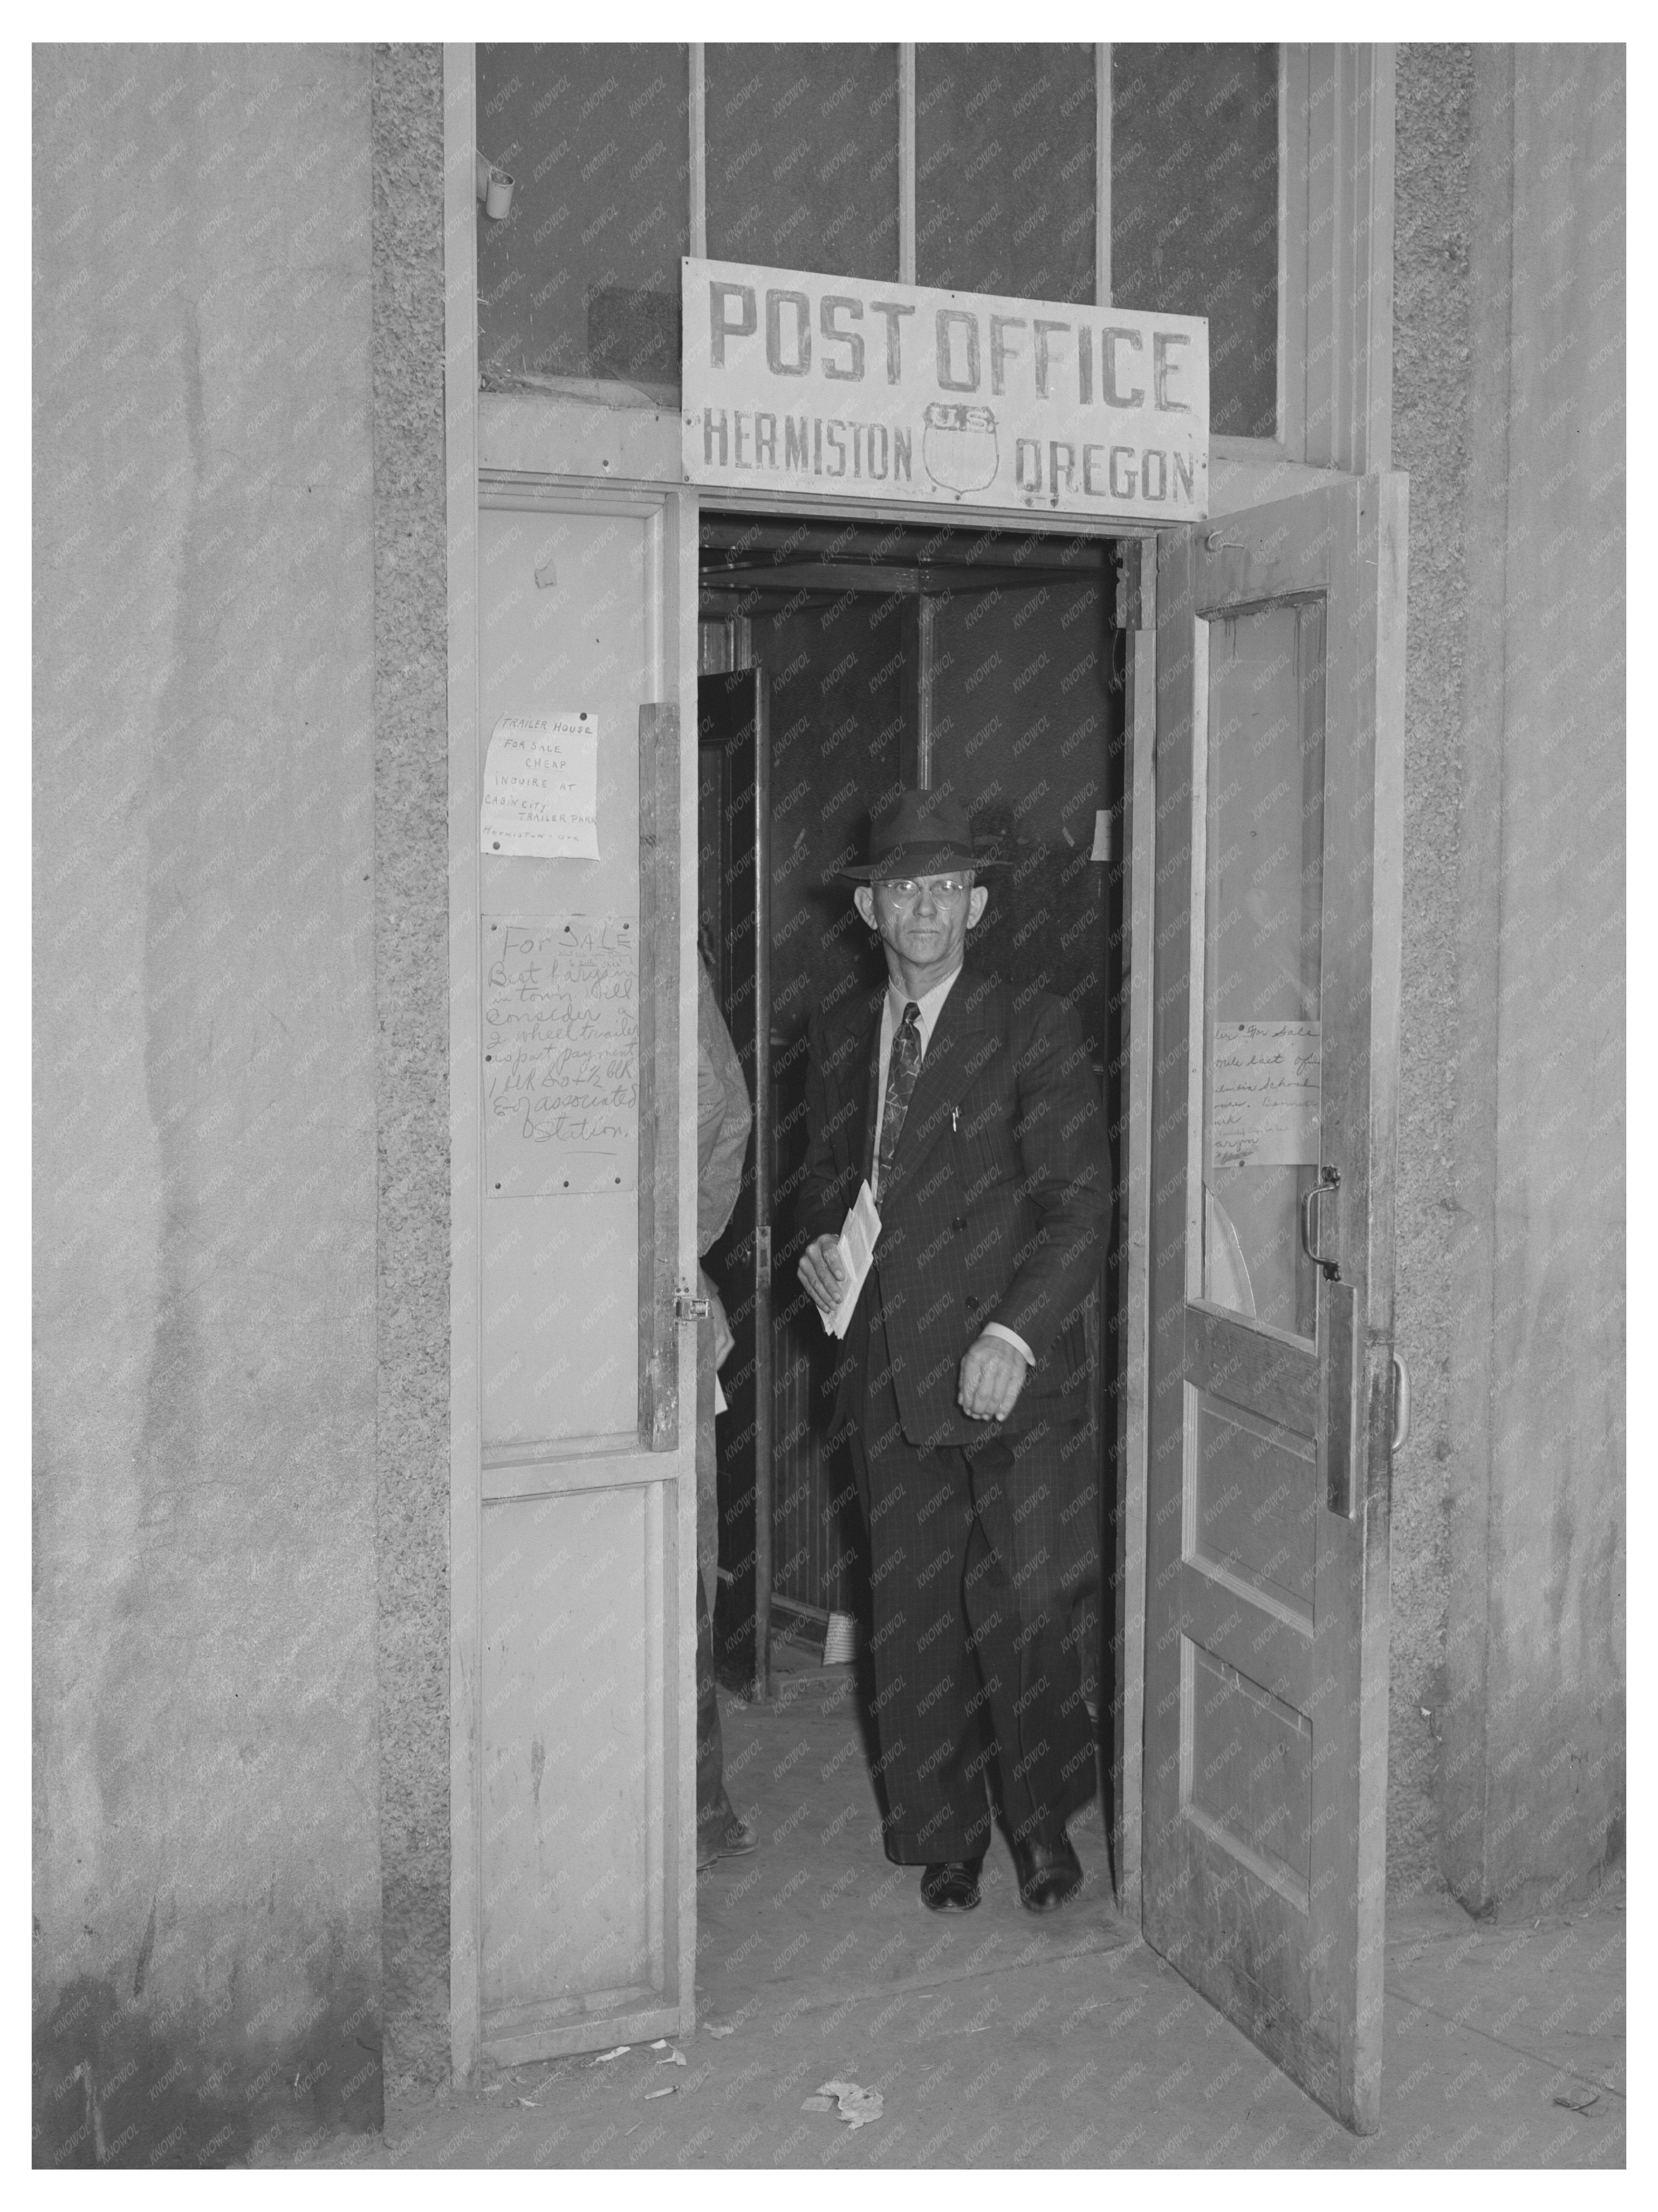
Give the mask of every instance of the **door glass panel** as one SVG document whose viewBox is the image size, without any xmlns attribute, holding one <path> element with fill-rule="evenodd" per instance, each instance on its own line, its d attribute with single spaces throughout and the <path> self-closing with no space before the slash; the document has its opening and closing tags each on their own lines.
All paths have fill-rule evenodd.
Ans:
<svg viewBox="0 0 1658 2212">
<path fill-rule="evenodd" d="M 1303 1251 L 1301 1198 L 1317 1179 L 1320 1156 L 1321 962 L 1324 759 L 1323 609 L 1315 603 L 1281 603 L 1209 624 L 1208 736 L 1201 795 L 1204 866 L 1203 957 L 1202 1228 L 1192 1243 L 1198 1278 L 1189 1292 L 1309 1341 L 1315 1336 L 1317 1270 Z"/>
</svg>

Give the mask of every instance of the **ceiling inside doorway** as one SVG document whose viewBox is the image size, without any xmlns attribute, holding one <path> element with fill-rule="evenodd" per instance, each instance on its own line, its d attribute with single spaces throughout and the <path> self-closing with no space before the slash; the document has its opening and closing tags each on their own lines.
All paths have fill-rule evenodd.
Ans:
<svg viewBox="0 0 1658 2212">
<path fill-rule="evenodd" d="M 1001 530 L 707 513 L 701 525 L 701 606 L 705 615 L 755 612 L 773 593 L 807 605 L 808 599 L 858 590 L 891 597 L 946 595 L 1042 586 L 1061 575 L 1079 579 L 1102 577 L 1110 568 L 1113 550 L 1109 541 Z"/>
</svg>

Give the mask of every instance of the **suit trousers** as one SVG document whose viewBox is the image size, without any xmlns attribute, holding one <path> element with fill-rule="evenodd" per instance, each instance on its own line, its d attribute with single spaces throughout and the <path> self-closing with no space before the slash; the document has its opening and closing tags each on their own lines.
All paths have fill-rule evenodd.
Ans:
<svg viewBox="0 0 1658 2212">
<path fill-rule="evenodd" d="M 1071 1632 L 1074 1577 L 1056 1527 L 1061 1454 L 1081 1441 L 1082 1424 L 1039 1421 L 1009 1436 L 995 1429 L 972 1447 L 918 1448 L 904 1438 L 890 1380 L 866 1387 L 861 1435 L 854 1436 L 853 1458 L 871 1539 L 872 1635 L 880 1765 L 888 1805 L 886 1855 L 899 1864 L 969 1860 L 987 1849 L 995 1806 L 1013 1837 L 1048 1837 L 1094 1796 L 1096 1785 L 1094 1728 L 1084 1704 L 1082 1658 Z"/>
</svg>

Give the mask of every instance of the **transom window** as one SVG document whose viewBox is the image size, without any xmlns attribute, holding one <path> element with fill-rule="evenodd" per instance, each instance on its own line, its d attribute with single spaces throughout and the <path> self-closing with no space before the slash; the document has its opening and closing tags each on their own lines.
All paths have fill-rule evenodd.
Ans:
<svg viewBox="0 0 1658 2212">
<path fill-rule="evenodd" d="M 486 389 L 628 386 L 645 403 L 677 404 L 680 257 L 689 254 L 1017 296 L 1206 315 L 1210 320 L 1212 424 L 1216 434 L 1268 441 L 1284 435 L 1279 332 L 1284 236 L 1285 121 L 1286 53 L 1273 46 L 1028 45 L 480 45 L 477 56 L 477 137 L 481 154 L 515 179 L 507 219 L 479 218 L 480 372 Z"/>
</svg>

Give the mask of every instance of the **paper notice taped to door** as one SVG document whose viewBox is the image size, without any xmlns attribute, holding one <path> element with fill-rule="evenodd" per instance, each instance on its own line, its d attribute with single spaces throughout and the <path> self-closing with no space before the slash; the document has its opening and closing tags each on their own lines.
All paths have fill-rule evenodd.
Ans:
<svg viewBox="0 0 1658 2212">
<path fill-rule="evenodd" d="M 1212 1046 L 1210 1141 L 1211 1163 L 1222 1167 L 1315 1164 L 1320 1158 L 1321 1024 L 1302 1021 L 1216 1023 Z"/>
<path fill-rule="evenodd" d="M 546 1197 L 637 1189 L 639 1145 L 640 1031 L 637 924 L 631 915 L 571 914 L 531 919 L 484 917 L 482 1023 L 486 1193 L 491 1198 Z"/>
<path fill-rule="evenodd" d="M 598 858 L 597 814 L 597 717 L 580 710 L 542 715 L 503 715 L 495 723 L 484 769 L 480 828 L 481 851 L 497 856 Z"/>
</svg>

